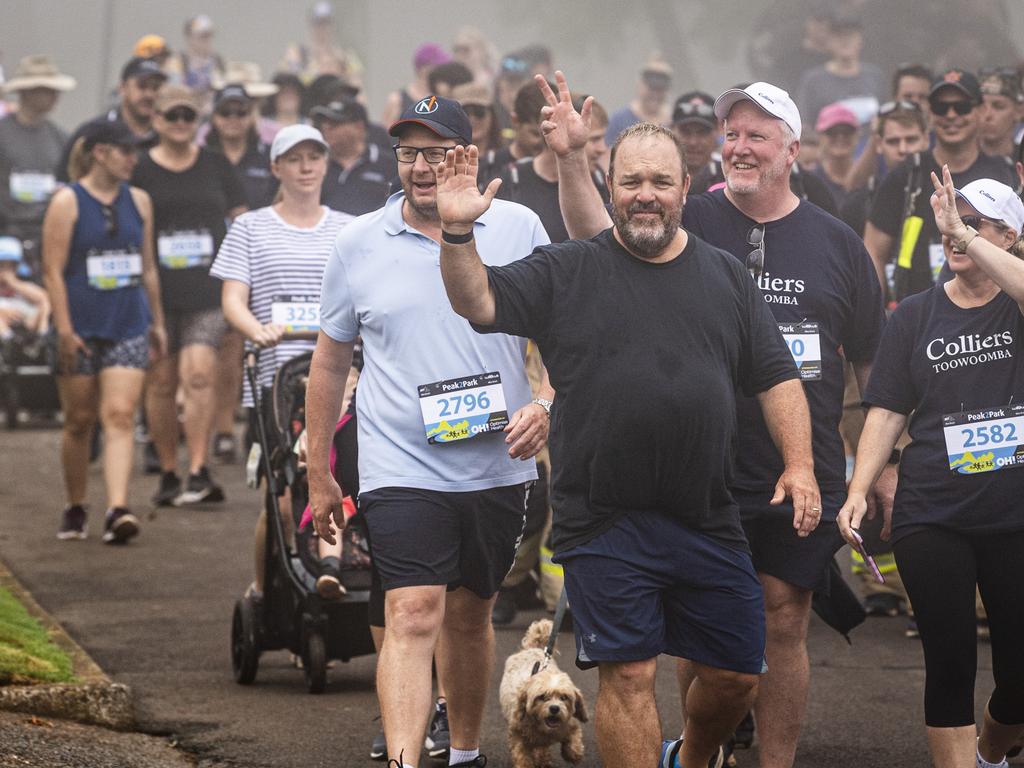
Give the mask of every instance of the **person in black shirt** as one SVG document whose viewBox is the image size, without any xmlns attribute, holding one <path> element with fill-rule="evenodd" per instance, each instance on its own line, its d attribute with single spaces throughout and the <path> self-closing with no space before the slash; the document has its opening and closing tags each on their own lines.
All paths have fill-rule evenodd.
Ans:
<svg viewBox="0 0 1024 768">
<path fill-rule="evenodd" d="M 746 438 L 736 430 L 736 388 L 757 397 L 786 457 L 775 500 L 792 495 L 801 531 L 808 534 L 817 522 L 821 504 L 812 470 L 806 400 L 778 328 L 739 262 L 679 227 L 688 179 L 683 148 L 670 130 L 643 122 L 623 132 L 611 154 L 609 177 L 615 224 L 592 239 L 540 247 L 530 256 L 500 268 L 483 267 L 472 237 L 473 223 L 489 206 L 497 185 L 493 181 L 481 196 L 476 187 L 476 148 L 456 148 L 438 168 L 438 209 L 442 222 L 441 270 L 452 306 L 481 332 L 503 332 L 535 339 L 557 393 L 551 429 L 555 558 L 564 568 L 581 666 L 601 667 L 597 725 L 605 765 L 655 765 L 659 724 L 653 693 L 657 655 L 664 653 L 695 660 L 698 681 L 689 694 L 690 721 L 685 742 L 666 742 L 662 764 L 706 765 L 747 710 L 763 666 L 762 600 L 730 487 L 733 444 Z M 574 112 L 564 78 L 559 78 L 560 107 Z"/>
<path fill-rule="evenodd" d="M 870 260 L 859 239 L 846 225 L 791 192 L 788 175 L 799 149 L 800 115 L 786 92 L 768 83 L 755 83 L 744 89 L 730 89 L 716 100 L 715 114 L 726 122 L 722 152 L 727 188 L 687 199 L 683 222 L 688 231 L 727 251 L 749 270 L 787 341 L 809 401 L 814 439 L 814 472 L 822 492 L 821 522 L 810 535 L 797 535 L 789 506 L 776 509 L 778 497 L 775 481 L 784 464 L 755 400 L 741 396 L 736 407 L 740 433 L 730 487 L 739 505 L 744 528 L 765 593 L 768 628 L 767 665 L 756 710 L 762 760 L 767 764 L 792 765 L 809 684 L 806 633 L 813 591 L 828 588 L 828 568 L 842 541 L 834 522 L 845 492 L 845 455 L 838 427 L 842 412 L 844 360 L 852 362 L 860 384 L 866 383 L 884 319 L 880 292 Z M 592 234 L 608 223 L 607 214 L 590 190 L 575 152 L 585 128 L 585 116 L 568 109 L 545 123 L 546 138 L 558 154 L 561 205 L 571 237 Z M 890 471 L 878 491 L 883 502 L 890 498 L 896 476 Z"/>
<path fill-rule="evenodd" d="M 700 91 L 693 91 L 681 95 L 676 101 L 673 109 L 672 128 L 686 149 L 688 166 L 691 170 L 690 194 L 698 194 L 705 191 L 713 184 L 723 181 L 720 174 L 721 158 L 716 149 L 720 135 L 720 125 L 713 111 L 714 98 L 708 94 Z"/>
<path fill-rule="evenodd" d="M 352 99 L 336 101 L 314 108 L 311 112 L 314 124 L 322 133 L 330 148 L 330 158 L 326 177 L 321 192 L 321 202 L 331 208 L 356 216 L 379 209 L 386 199 L 397 176 L 397 165 L 392 153 L 367 140 L 367 114 L 364 105 Z"/>
<path fill-rule="evenodd" d="M 227 325 L 220 308 L 220 284 L 207 273 L 226 231 L 226 222 L 245 211 L 245 195 L 237 173 L 226 158 L 195 145 L 199 103 L 193 93 L 183 86 L 165 85 L 158 94 L 154 126 L 160 136 L 160 144 L 141 157 L 133 175 L 133 184 L 148 192 L 153 200 L 155 237 L 162 299 L 168 332 L 169 355 L 151 366 L 146 395 L 147 422 L 163 472 L 154 502 L 159 505 L 223 501 L 223 490 L 212 482 L 206 466 L 215 401 L 214 383 L 218 351 Z M 189 478 L 184 489 L 176 473 L 178 436 L 176 395 L 180 382 L 184 393 L 184 428 L 189 457 Z"/>
<path fill-rule="evenodd" d="M 256 128 L 255 103 L 242 85 L 228 85 L 217 92 L 214 98 L 214 108 L 211 117 L 211 127 L 205 138 L 205 147 L 209 150 L 223 154 L 236 169 L 244 188 L 247 208 L 254 210 L 271 204 L 277 191 L 278 184 L 270 169 L 269 146 L 261 140 Z"/>
<path fill-rule="evenodd" d="M 1017 402 L 1024 389 L 1024 316 L 1024 241 L 1018 238 L 1024 226 L 1024 206 L 1010 187 L 990 179 L 977 180 L 956 191 L 947 165 L 943 167 L 943 184 L 932 174 L 931 209 L 953 279 L 903 300 L 886 328 L 864 400 L 869 407 L 847 500 L 839 516 L 840 529 L 849 542 L 866 514 L 865 494 L 908 422 L 912 441 L 903 451 L 895 506 L 883 526 L 883 539 L 892 535 L 897 562 L 914 607 L 926 663 L 925 718 L 933 764 L 939 768 L 1006 766 L 1005 754 L 1024 734 L 1024 660 L 1019 651 L 1024 628 L 1020 555 L 1024 547 L 1024 472 L 1017 472 L 1024 464 L 1024 404 Z M 996 686 L 986 706 L 980 738 L 976 739 L 974 696 L 976 667 L 975 592 L 978 587 L 987 612 L 992 642 L 992 670 Z"/>
<path fill-rule="evenodd" d="M 945 261 L 941 240 L 928 206 L 930 172 L 940 172 L 942 165 L 949 165 L 955 185 L 960 188 L 977 179 L 990 178 L 1010 185 L 1014 184 L 1012 167 L 1005 159 L 991 157 L 979 152 L 978 135 L 981 92 L 977 78 L 971 72 L 952 68 L 936 78 L 930 92 L 929 99 L 935 142 L 934 150 L 914 154 L 887 175 L 878 191 L 864 234 L 864 242 L 873 259 L 882 289 L 889 289 L 891 299 L 898 302 L 933 285 Z"/>
</svg>

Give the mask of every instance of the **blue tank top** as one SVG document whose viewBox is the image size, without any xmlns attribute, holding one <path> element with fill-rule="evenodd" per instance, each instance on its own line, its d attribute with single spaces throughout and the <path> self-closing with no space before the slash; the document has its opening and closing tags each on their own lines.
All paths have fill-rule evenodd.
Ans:
<svg viewBox="0 0 1024 768">
<path fill-rule="evenodd" d="M 149 306 L 141 283 L 142 265 L 143 220 L 134 203 L 128 184 L 123 183 L 112 205 L 106 207 L 77 182 L 71 186 L 77 198 L 78 216 L 64 273 L 71 319 L 75 333 L 82 337 L 118 341 L 145 334 L 151 321 Z"/>
</svg>

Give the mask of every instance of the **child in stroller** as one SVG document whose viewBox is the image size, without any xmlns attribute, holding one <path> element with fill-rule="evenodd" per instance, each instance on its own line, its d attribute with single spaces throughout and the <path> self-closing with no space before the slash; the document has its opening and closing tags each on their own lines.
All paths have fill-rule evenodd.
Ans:
<svg viewBox="0 0 1024 768">
<path fill-rule="evenodd" d="M 48 296 L 43 288 L 20 277 L 18 273 L 23 261 L 23 251 L 21 242 L 16 238 L 3 235 L 0 239 L 0 339 L 7 340 L 13 336 L 15 329 L 21 328 L 38 337 L 44 336 L 49 327 L 50 306 Z"/>
</svg>

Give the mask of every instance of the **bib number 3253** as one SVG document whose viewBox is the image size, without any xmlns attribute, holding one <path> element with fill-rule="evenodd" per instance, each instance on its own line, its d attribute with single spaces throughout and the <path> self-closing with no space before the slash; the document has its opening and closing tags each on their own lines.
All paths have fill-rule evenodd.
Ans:
<svg viewBox="0 0 1024 768">
<path fill-rule="evenodd" d="M 945 415 L 942 420 L 950 471 L 956 474 L 974 474 L 1024 466 L 1024 405 L 1014 405 Z"/>
<path fill-rule="evenodd" d="M 286 332 L 319 331 L 319 314 L 320 306 L 317 296 L 302 296 L 276 295 L 272 297 L 271 312 L 271 323 L 285 327 Z"/>
<path fill-rule="evenodd" d="M 509 420 L 499 372 L 490 372 L 418 386 L 420 404 L 427 441 L 431 444 L 455 442 L 502 430 L 508 425 Z"/>
</svg>

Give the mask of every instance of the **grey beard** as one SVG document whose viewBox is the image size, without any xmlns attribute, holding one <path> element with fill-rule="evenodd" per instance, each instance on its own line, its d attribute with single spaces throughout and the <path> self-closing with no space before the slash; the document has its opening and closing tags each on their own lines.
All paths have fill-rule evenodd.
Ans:
<svg viewBox="0 0 1024 768">
<path fill-rule="evenodd" d="M 663 229 L 659 235 L 647 230 L 639 232 L 633 226 L 629 220 L 628 215 L 623 215 L 617 210 L 613 208 L 612 217 L 616 228 L 623 242 L 631 253 L 640 258 L 648 260 L 657 256 L 665 249 L 675 236 L 679 223 L 677 219 L 675 228 L 668 222 L 663 222 Z"/>
</svg>

